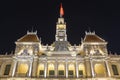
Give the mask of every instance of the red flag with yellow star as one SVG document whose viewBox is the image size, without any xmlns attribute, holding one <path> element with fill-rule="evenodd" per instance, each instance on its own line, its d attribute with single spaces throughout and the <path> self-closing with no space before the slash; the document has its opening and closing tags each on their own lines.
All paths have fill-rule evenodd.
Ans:
<svg viewBox="0 0 120 80">
<path fill-rule="evenodd" d="M 64 14 L 64 11 L 62 6 L 62 2 L 61 4 L 60 9 L 60 16 L 61 18 Z"/>
</svg>

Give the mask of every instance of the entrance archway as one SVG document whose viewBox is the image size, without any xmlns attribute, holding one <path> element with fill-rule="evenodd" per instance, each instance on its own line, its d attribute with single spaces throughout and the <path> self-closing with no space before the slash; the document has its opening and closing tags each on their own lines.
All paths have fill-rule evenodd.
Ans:
<svg viewBox="0 0 120 80">
<path fill-rule="evenodd" d="M 79 76 L 81 77 L 86 76 L 85 68 L 84 64 L 79 64 L 78 68 Z"/>
<path fill-rule="evenodd" d="M 29 67 L 28 64 L 24 63 L 21 63 L 18 67 L 17 72 L 18 76 L 27 76 L 28 71 Z"/>
<path fill-rule="evenodd" d="M 37 76 L 43 76 L 44 74 L 44 64 L 40 64 L 38 65 Z"/>
<path fill-rule="evenodd" d="M 105 76 L 106 74 L 105 68 L 103 64 L 97 63 L 99 64 L 95 64 L 94 67 L 95 72 L 96 76 Z"/>
<path fill-rule="evenodd" d="M 65 68 L 64 64 L 59 64 L 58 67 L 58 75 L 63 76 L 65 75 Z"/>
<path fill-rule="evenodd" d="M 50 76 L 54 76 L 55 74 L 55 68 L 53 63 L 50 63 L 48 66 L 48 75 Z"/>
<path fill-rule="evenodd" d="M 68 76 L 73 76 L 71 77 L 75 76 L 75 65 L 73 64 L 69 64 L 68 69 Z"/>
</svg>

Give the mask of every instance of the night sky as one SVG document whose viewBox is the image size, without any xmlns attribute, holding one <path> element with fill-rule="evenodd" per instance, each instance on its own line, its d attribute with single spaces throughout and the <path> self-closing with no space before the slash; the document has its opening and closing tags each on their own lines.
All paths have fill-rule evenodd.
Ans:
<svg viewBox="0 0 120 80">
<path fill-rule="evenodd" d="M 64 10 L 65 15 L 64 16 L 65 20 L 67 24 L 67 29 L 68 41 L 72 44 L 77 44 L 77 45 L 81 43 L 81 38 L 84 38 L 85 35 L 85 31 L 95 31 L 97 35 L 106 40 L 107 42 L 108 40 L 108 51 L 119 54 L 120 52 L 120 46 L 119 48 L 120 42 L 120 4 L 119 0 L 72 0 L 41 0 L 37 1 L 33 0 L 32 1 L 28 0 L 27 1 L 15 0 L 16 1 L 10 0 L 7 1 L 3 0 L 5 1 L 0 1 L 0 52 L 1 54 L 6 52 L 10 53 L 9 52 L 15 49 L 15 44 L 14 42 L 18 39 L 23 36 L 27 33 L 27 30 L 31 31 L 33 27 L 34 32 L 36 30 L 38 31 L 38 35 L 40 38 L 41 36 L 42 44 L 53 44 L 51 43 L 55 41 L 55 35 L 56 23 L 59 16 L 59 10 L 61 1 L 62 2 Z"/>
</svg>

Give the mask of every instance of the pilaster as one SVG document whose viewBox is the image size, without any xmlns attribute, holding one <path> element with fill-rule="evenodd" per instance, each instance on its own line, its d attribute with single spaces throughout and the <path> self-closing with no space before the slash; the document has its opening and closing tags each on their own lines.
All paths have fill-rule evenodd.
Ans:
<svg viewBox="0 0 120 80">
<path fill-rule="evenodd" d="M 86 73 L 86 77 L 92 77 L 92 74 L 94 74 L 93 65 L 94 64 L 90 64 L 90 60 L 86 59 L 85 62 L 85 69 L 86 67 L 85 71 Z M 92 73 L 91 75 L 91 71 L 92 69 Z"/>
<path fill-rule="evenodd" d="M 58 69 L 58 65 L 57 60 L 56 58 L 55 67 L 55 77 L 57 77 Z"/>
<path fill-rule="evenodd" d="M 31 61 L 29 67 L 29 71 L 28 76 L 31 77 L 32 69 L 32 65 L 33 61 Z"/>
<path fill-rule="evenodd" d="M 68 78 L 68 62 L 66 58 L 66 78 Z"/>
<path fill-rule="evenodd" d="M 13 68 L 12 77 L 16 76 L 15 75 L 17 64 L 17 60 L 12 61 L 14 62 L 13 65 L 14 65 Z"/>
<path fill-rule="evenodd" d="M 105 63 L 107 70 L 109 78 L 110 76 L 111 78 L 111 75 L 109 65 L 108 61 L 106 59 Z"/>
<path fill-rule="evenodd" d="M 94 78 L 95 76 L 94 69 L 94 65 L 92 59 L 90 61 L 92 73 L 92 77 Z"/>
<path fill-rule="evenodd" d="M 36 60 L 38 60 L 36 56 L 33 61 L 33 63 L 32 67 L 33 65 L 32 70 L 32 77 L 36 77 L 37 75 L 37 71 L 38 61 Z"/>
<path fill-rule="evenodd" d="M 44 75 L 44 78 L 48 77 L 47 76 L 47 60 L 45 63 Z"/>
<path fill-rule="evenodd" d="M 78 64 L 76 59 L 76 77 L 78 78 L 79 77 L 78 70 Z"/>
</svg>

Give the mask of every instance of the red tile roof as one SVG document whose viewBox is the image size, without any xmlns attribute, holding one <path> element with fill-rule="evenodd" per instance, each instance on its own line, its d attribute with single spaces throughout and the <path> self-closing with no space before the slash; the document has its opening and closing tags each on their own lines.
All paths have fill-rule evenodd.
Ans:
<svg viewBox="0 0 120 80">
<path fill-rule="evenodd" d="M 39 42 L 40 41 L 37 35 L 35 34 L 26 34 L 26 35 L 17 40 L 17 42 Z"/>
<path fill-rule="evenodd" d="M 104 40 L 98 36 L 94 34 L 87 34 L 84 39 L 84 42 L 105 42 L 105 40 Z"/>
</svg>

